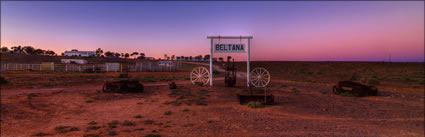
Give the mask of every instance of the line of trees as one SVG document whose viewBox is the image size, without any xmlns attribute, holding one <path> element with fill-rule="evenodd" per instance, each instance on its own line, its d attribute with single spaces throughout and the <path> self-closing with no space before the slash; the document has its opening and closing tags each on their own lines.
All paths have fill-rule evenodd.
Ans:
<svg viewBox="0 0 425 137">
<path fill-rule="evenodd" d="M 145 53 L 133 52 L 131 54 L 127 53 L 112 52 L 110 51 L 102 52 L 104 51 L 100 48 L 99 47 L 96 51 L 96 55 L 99 57 L 107 57 L 114 58 L 112 57 L 119 58 L 127 58 L 132 57 L 134 58 L 145 59 Z"/>
<path fill-rule="evenodd" d="M 37 55 L 44 55 L 57 56 L 57 54 L 53 51 L 49 50 L 45 50 L 37 48 L 35 48 L 31 46 L 22 46 L 18 45 L 20 46 L 13 46 L 9 51 L 8 47 L 1 47 L 1 53 L 9 53 L 20 54 Z"/>
</svg>

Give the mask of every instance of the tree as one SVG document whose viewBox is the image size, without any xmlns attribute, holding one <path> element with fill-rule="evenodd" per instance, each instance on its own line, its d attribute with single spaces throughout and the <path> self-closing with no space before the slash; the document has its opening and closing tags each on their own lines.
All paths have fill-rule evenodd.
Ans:
<svg viewBox="0 0 425 137">
<path fill-rule="evenodd" d="M 122 55 L 119 53 L 115 53 L 115 57 L 119 57 L 118 58 Z"/>
<path fill-rule="evenodd" d="M 10 48 L 12 49 L 14 53 L 22 53 L 23 51 L 21 46 L 15 46 Z"/>
<path fill-rule="evenodd" d="M 139 53 L 140 56 L 138 57 L 141 59 L 145 59 L 145 53 Z"/>
<path fill-rule="evenodd" d="M 56 54 L 54 51 L 48 50 L 45 52 L 45 54 L 50 55 L 52 56 Z"/>
<path fill-rule="evenodd" d="M 174 60 L 175 59 L 175 55 L 172 55 L 171 58 L 171 60 Z"/>
<path fill-rule="evenodd" d="M 210 57 L 210 55 L 208 54 L 204 56 L 204 60 L 208 60 Z"/>
<path fill-rule="evenodd" d="M 168 55 L 166 54 L 164 54 L 164 59 L 167 59 L 168 57 Z"/>
<path fill-rule="evenodd" d="M 130 56 L 129 53 L 125 53 L 124 56 L 126 58 L 128 58 Z"/>
<path fill-rule="evenodd" d="M 100 57 L 103 53 L 103 50 L 100 48 L 99 47 L 96 51 L 96 56 Z"/>
<path fill-rule="evenodd" d="M 134 52 L 129 56 L 133 56 L 131 57 L 136 56 L 140 53 L 136 52 Z"/>
<path fill-rule="evenodd" d="M 224 61 L 222 57 L 219 57 L 219 61 L 223 61 L 222 62 Z"/>
<path fill-rule="evenodd" d="M 114 55 L 114 53 L 109 51 L 107 51 L 106 53 L 105 51 L 105 56 L 108 57 L 113 57 Z"/>
<path fill-rule="evenodd" d="M 41 49 L 35 49 L 34 52 L 34 54 L 39 55 L 44 55 L 46 51 Z"/>
<path fill-rule="evenodd" d="M 23 48 L 22 46 L 22 50 L 26 52 L 28 54 L 35 54 L 34 50 L 35 52 L 35 48 L 34 48 L 31 46 L 24 46 Z"/>
<path fill-rule="evenodd" d="M 9 50 L 8 47 L 1 47 L 1 52 L 4 53 L 5 53 Z"/>
</svg>

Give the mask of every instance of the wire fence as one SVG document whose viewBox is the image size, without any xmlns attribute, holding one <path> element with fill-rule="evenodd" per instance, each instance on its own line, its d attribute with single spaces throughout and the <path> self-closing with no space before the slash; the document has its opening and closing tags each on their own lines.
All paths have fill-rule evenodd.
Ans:
<svg viewBox="0 0 425 137">
<path fill-rule="evenodd" d="M 96 64 L 56 64 L 48 62 L 50 63 L 32 64 L 19 64 L 13 63 L 3 64 L 2 63 L 0 67 L 2 71 L 28 71 L 26 70 L 35 71 L 49 71 L 72 72 L 121 72 L 127 70 L 131 72 L 175 72 L 180 70 L 181 66 L 181 62 L 175 62 L 167 64 L 160 64 L 156 62 L 140 62 L 133 64 L 114 63 Z"/>
</svg>

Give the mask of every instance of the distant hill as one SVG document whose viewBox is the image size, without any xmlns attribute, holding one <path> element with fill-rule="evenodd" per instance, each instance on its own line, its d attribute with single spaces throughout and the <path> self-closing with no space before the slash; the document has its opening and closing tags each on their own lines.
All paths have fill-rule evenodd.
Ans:
<svg viewBox="0 0 425 137">
<path fill-rule="evenodd" d="M 0 55 L 1 59 L 1 64 L 12 63 L 25 63 L 30 64 L 35 63 L 33 64 L 38 64 L 42 62 L 51 62 L 60 63 L 62 58 L 63 59 L 86 59 L 88 62 L 88 64 L 96 64 L 108 62 L 139 62 L 143 60 L 135 59 L 130 59 L 116 58 L 88 57 L 80 57 L 60 56 L 51 56 L 35 55 L 15 54 L 5 54 L 1 53 Z"/>
</svg>

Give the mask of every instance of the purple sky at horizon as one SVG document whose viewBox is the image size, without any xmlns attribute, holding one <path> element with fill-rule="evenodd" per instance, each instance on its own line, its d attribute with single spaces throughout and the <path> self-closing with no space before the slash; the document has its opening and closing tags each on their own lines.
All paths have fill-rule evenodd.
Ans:
<svg viewBox="0 0 425 137">
<path fill-rule="evenodd" d="M 148 56 L 162 59 L 164 54 L 180 56 L 192 56 L 209 54 L 210 42 L 206 37 L 210 35 L 234 36 L 247 35 L 253 36 L 251 51 L 251 60 L 258 61 L 388 61 L 390 54 L 393 61 L 407 61 L 424 62 L 424 1 L 351 1 L 347 2 L 329 1 L 305 1 L 301 2 L 285 1 L 269 2 L 251 1 L 226 2 L 218 1 L 201 2 L 191 1 L 178 1 L 174 2 L 166 1 L 157 2 L 135 1 L 33 1 L 1 1 L 1 46 L 9 47 L 19 45 L 25 46 L 30 45 L 38 48 L 54 50 L 59 53 L 70 49 L 91 50 L 101 48 L 105 51 L 113 51 L 125 53 L 138 52 L 143 52 Z M 239 61 L 246 60 L 246 54 L 214 54 L 215 57 L 231 55 Z M 240 43 L 239 40 L 228 41 L 224 40 L 220 42 Z"/>
</svg>

